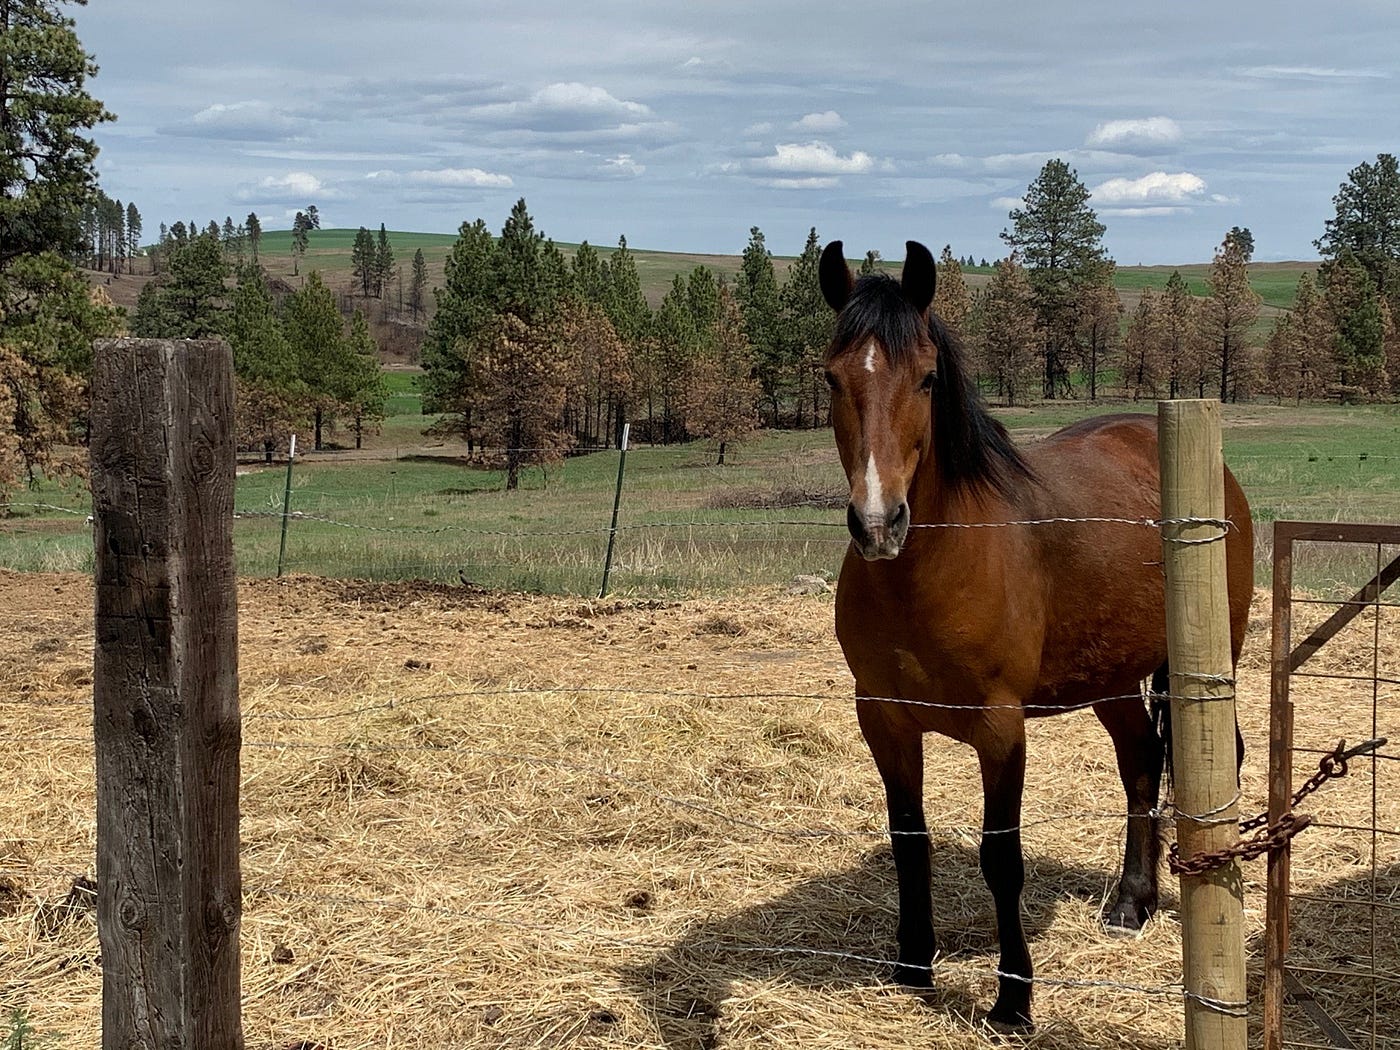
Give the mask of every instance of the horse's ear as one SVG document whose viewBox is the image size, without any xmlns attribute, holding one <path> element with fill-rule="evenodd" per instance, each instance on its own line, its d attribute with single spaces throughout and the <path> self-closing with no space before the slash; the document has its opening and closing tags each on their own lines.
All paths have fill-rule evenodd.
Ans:
<svg viewBox="0 0 1400 1050">
<path fill-rule="evenodd" d="M 843 243 L 838 239 L 827 244 L 820 257 L 819 270 L 819 281 L 824 297 L 833 310 L 839 312 L 843 309 L 850 297 L 853 289 L 853 280 L 843 253 Z"/>
<path fill-rule="evenodd" d="M 906 241 L 906 257 L 901 274 L 901 289 L 904 296 L 919 314 L 925 313 L 933 301 L 936 281 L 936 272 L 934 258 L 925 246 L 915 241 Z"/>
</svg>

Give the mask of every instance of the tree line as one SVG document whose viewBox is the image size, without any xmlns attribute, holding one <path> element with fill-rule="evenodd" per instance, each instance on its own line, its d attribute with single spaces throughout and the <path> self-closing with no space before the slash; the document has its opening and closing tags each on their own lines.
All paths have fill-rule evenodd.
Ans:
<svg viewBox="0 0 1400 1050">
<path fill-rule="evenodd" d="M 342 424 L 350 427 L 359 448 L 365 433 L 374 431 L 383 417 L 387 393 L 374 340 L 363 312 L 356 309 L 347 326 L 332 291 L 313 270 L 298 289 L 273 288 L 261 263 L 237 254 L 230 258 L 229 241 L 214 227 L 192 237 L 178 228 L 163 251 L 164 271 L 142 288 L 131 323 L 133 335 L 155 338 L 197 338 L 222 335 L 231 344 L 237 380 L 236 426 L 241 445 L 262 448 L 268 454 L 299 426 L 310 425 L 316 450 L 323 447 L 326 429 Z"/>
</svg>

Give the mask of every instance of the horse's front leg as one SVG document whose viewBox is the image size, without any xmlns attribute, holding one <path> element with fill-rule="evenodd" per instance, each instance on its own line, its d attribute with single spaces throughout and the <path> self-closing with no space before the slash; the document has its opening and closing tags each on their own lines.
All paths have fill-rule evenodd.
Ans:
<svg viewBox="0 0 1400 1050">
<path fill-rule="evenodd" d="M 895 982 L 925 988 L 932 985 L 932 963 L 936 948 L 931 915 L 929 842 L 923 807 L 923 764 L 922 731 L 884 705 L 863 700 L 857 704 L 860 725 L 885 787 L 892 848 L 898 882 L 899 920 L 897 929 L 898 963 L 892 976 Z"/>
<path fill-rule="evenodd" d="M 1000 944 L 999 993 L 988 1019 L 995 1025 L 1025 1030 L 1032 1024 L 1030 1011 L 1032 966 L 1021 917 L 1021 894 L 1024 883 L 1024 864 L 1019 827 L 1025 771 L 1025 745 L 1024 724 L 1019 711 L 989 720 L 988 730 L 976 740 L 983 783 L 985 808 L 980 856 L 982 874 L 994 898 Z"/>
</svg>

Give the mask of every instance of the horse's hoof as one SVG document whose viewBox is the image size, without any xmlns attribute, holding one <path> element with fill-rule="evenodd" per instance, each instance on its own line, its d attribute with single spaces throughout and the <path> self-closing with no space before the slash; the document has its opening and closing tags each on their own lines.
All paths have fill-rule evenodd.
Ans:
<svg viewBox="0 0 1400 1050">
<path fill-rule="evenodd" d="M 1134 937 L 1138 935 L 1150 914 L 1149 910 L 1141 907 L 1134 903 L 1118 903 L 1103 916 L 1104 928 L 1109 935 L 1123 937 Z"/>
<path fill-rule="evenodd" d="M 900 963 L 896 965 L 891 972 L 891 979 L 894 983 L 910 987 L 925 989 L 933 987 L 932 972 L 931 966 L 918 966 Z"/>
<path fill-rule="evenodd" d="M 1007 1007 L 998 1003 L 986 1017 L 986 1023 L 997 1033 L 1003 1035 L 1030 1035 L 1034 1030 L 1034 1025 L 1029 1015 L 1029 1008 Z"/>
</svg>

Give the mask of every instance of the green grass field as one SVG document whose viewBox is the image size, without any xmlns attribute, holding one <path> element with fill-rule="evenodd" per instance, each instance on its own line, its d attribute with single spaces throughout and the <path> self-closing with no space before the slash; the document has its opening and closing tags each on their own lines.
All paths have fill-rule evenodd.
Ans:
<svg viewBox="0 0 1400 1050">
<path fill-rule="evenodd" d="M 703 255 L 633 249 L 643 292 L 653 306 L 658 305 L 677 273 L 687 274 L 698 265 L 705 265 L 732 280 L 739 270 L 740 256 Z M 302 273 L 319 270 L 338 281 L 348 282 L 351 272 L 351 250 L 357 230 L 329 229 L 311 232 L 306 256 L 299 265 Z M 1283 309 L 1291 308 L 1299 274 L 1316 270 L 1316 262 L 1254 263 L 1250 268 L 1252 286 L 1267 306 Z M 1173 269 L 1180 269 L 1194 295 L 1206 296 L 1209 263 L 1178 266 L 1117 267 L 1115 286 L 1130 297 L 1148 287 L 1161 291 Z M 414 250 L 423 249 L 432 285 L 442 284 L 444 263 L 456 238 L 454 234 L 412 233 L 389 231 L 388 236 L 406 277 Z M 292 275 L 290 231 L 269 231 L 263 235 L 259 257 L 270 272 L 285 277 Z M 979 287 L 989 281 L 993 269 L 978 266 L 964 271 L 972 287 Z M 781 282 L 793 260 L 792 256 L 774 256 L 775 269 Z M 571 258 L 578 245 L 562 243 L 558 246 Z M 594 245 L 606 257 L 615 249 L 611 244 Z M 896 274 L 901 263 L 891 260 L 885 267 Z"/>
<path fill-rule="evenodd" d="M 501 473 L 465 466 L 447 445 L 425 454 L 427 416 L 408 411 L 390 417 L 366 460 L 351 452 L 312 454 L 294 466 L 286 571 L 377 579 L 421 577 L 500 588 L 583 594 L 595 593 L 600 582 L 618 458 L 615 452 L 575 457 L 548 471 L 529 470 L 522 491 L 506 493 Z M 829 431 L 766 432 L 731 453 L 732 464 L 720 468 L 704 446 L 639 447 L 629 452 L 612 587 L 619 592 L 658 595 L 730 591 L 752 585 L 785 583 L 798 573 L 834 573 L 844 550 L 844 483 Z M 1280 519 L 1400 521 L 1400 410 L 1393 406 L 1333 407 L 1226 406 L 1226 454 L 1252 502 L 1257 523 Z M 73 513 L 15 505 L 0 525 L 0 567 L 24 570 L 87 570 L 93 562 L 85 491 L 46 484 L 14 500 L 55 504 Z M 261 576 L 275 573 L 285 469 L 249 464 L 239 467 L 235 536 L 240 572 Z M 997 411 L 1024 444 L 1085 416 L 1111 410 L 1154 411 L 1152 404 L 1113 406 L 1066 402 Z M 411 374 L 392 375 L 396 398 L 412 408 Z"/>
</svg>

